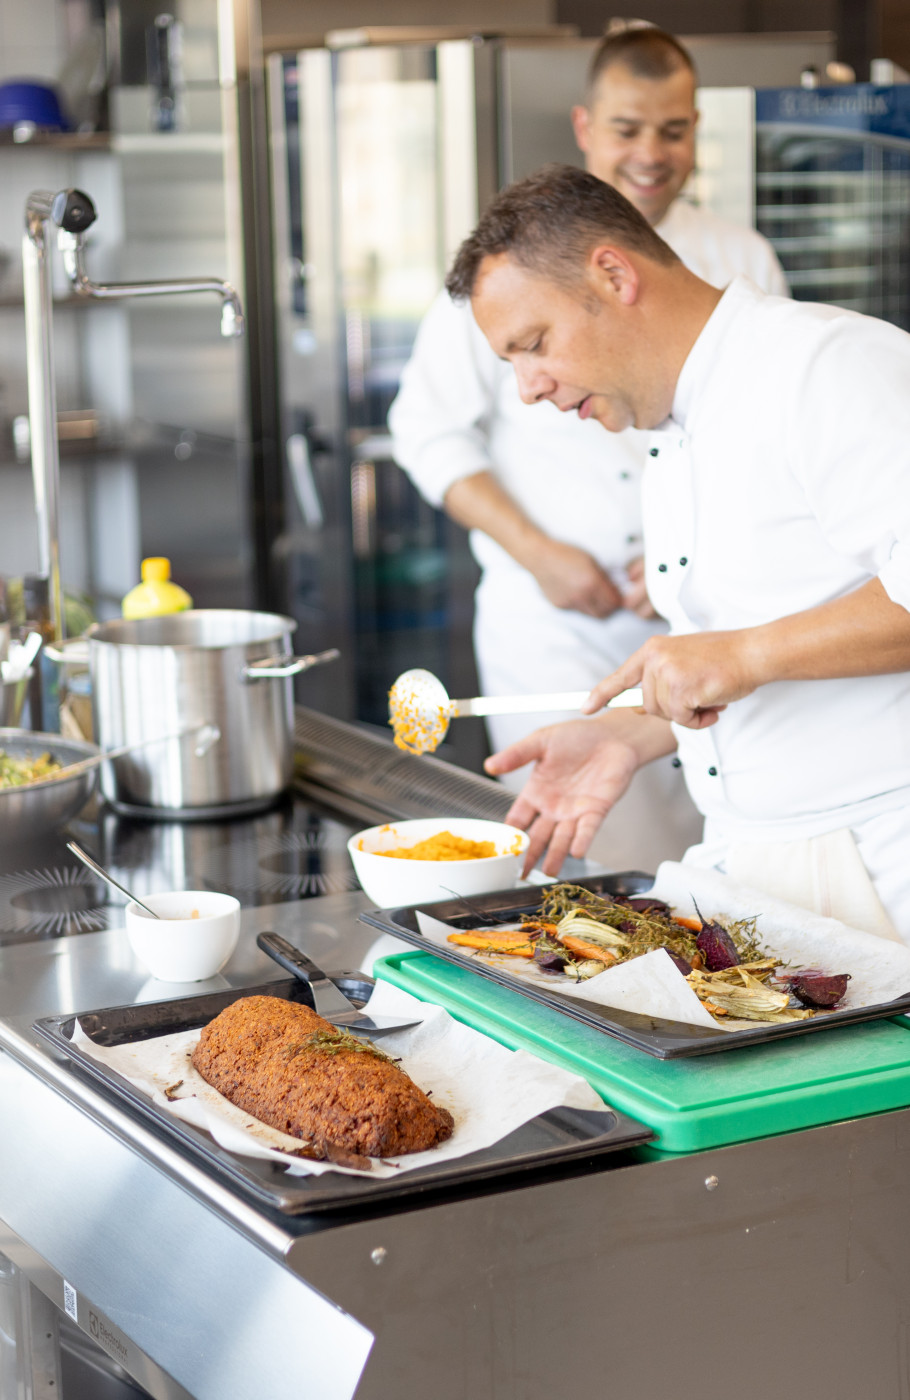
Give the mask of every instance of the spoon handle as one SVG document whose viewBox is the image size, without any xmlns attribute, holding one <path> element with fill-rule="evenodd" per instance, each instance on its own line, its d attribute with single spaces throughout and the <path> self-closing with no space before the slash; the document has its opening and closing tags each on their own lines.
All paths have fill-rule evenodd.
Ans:
<svg viewBox="0 0 910 1400">
<path fill-rule="evenodd" d="M 449 714 L 453 717 L 527 713 L 542 713 L 561 710 L 572 711 L 580 709 L 589 696 L 590 690 L 555 694 L 482 697 L 451 701 Z M 631 689 L 623 692 L 608 703 L 610 707 L 637 707 L 642 705 L 642 693 L 640 689 Z"/>
<path fill-rule="evenodd" d="M 129 901 L 137 905 L 152 917 L 158 919 L 158 915 L 116 880 L 73 840 L 66 843 L 68 849 L 82 862 L 109 885 L 127 897 Z"/>
</svg>

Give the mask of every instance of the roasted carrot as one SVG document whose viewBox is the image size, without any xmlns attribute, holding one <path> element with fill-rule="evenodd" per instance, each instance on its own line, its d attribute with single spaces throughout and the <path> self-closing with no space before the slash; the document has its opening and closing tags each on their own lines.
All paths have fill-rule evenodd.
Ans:
<svg viewBox="0 0 910 1400">
<path fill-rule="evenodd" d="M 618 956 L 600 945 L 569 933 L 561 936 L 559 940 L 567 950 L 583 958 L 601 961 L 607 966 L 611 966 L 618 961 Z"/>
<path fill-rule="evenodd" d="M 677 924 L 696 933 L 700 932 L 703 926 L 701 920 L 677 915 L 673 915 L 673 921 Z"/>
<path fill-rule="evenodd" d="M 533 958 L 535 947 L 522 936 L 519 930 L 493 930 L 472 930 L 454 933 L 447 936 L 447 941 L 479 951 Z"/>
</svg>

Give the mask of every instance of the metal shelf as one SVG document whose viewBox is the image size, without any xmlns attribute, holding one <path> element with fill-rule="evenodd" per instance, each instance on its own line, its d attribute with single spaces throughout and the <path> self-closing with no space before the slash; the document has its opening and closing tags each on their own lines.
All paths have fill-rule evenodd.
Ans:
<svg viewBox="0 0 910 1400">
<path fill-rule="evenodd" d="M 0 149 L 28 151 L 37 148 L 52 148 L 65 152 L 77 153 L 95 151 L 108 151 L 111 146 L 111 136 L 110 132 L 72 133 L 37 130 L 27 141 L 15 141 L 11 128 L 0 129 Z"/>
<path fill-rule="evenodd" d="M 883 217 L 892 216 L 900 217 L 910 214 L 910 196 L 901 201 L 870 201 L 859 202 L 795 204 L 781 205 L 759 202 L 756 207 L 756 216 L 759 221 L 813 219 L 838 219 L 864 217 L 874 218 L 880 222 Z"/>
</svg>

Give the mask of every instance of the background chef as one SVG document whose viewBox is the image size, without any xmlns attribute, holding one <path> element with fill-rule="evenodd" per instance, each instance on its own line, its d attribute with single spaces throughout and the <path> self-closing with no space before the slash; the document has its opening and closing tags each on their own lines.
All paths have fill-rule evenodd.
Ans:
<svg viewBox="0 0 910 1400">
<path fill-rule="evenodd" d="M 523 406 L 510 368 L 494 355 L 465 303 L 455 304 L 444 291 L 425 317 L 389 419 L 396 457 L 425 497 L 472 531 L 471 546 L 483 571 L 475 602 L 474 642 L 481 687 L 487 695 L 554 689 L 585 689 L 614 668 L 663 625 L 655 622 L 643 588 L 640 489 L 645 439 L 633 429 L 608 439 L 594 422 L 558 413 L 551 405 Z M 753 230 L 724 221 L 677 198 L 694 165 L 696 75 L 690 55 L 674 37 L 650 25 L 610 32 L 591 59 L 586 103 L 571 112 L 575 133 L 589 171 L 622 191 L 692 269 L 718 288 L 743 272 L 767 290 L 786 294 L 786 284 L 771 245 Z M 638 864 L 680 854 L 696 838 L 701 826 L 678 774 L 668 758 L 638 776 L 619 820 L 609 822 L 598 843 L 613 863 Z M 492 747 L 502 748 L 529 732 L 541 720 L 515 716 L 488 720 Z"/>
<path fill-rule="evenodd" d="M 778 895 L 888 937 L 910 934 L 910 335 L 886 323 L 829 306 L 801 304 L 765 295 L 743 278 L 721 293 L 693 275 L 622 195 L 582 171 L 559 165 L 499 194 L 459 253 L 447 284 L 452 295 L 471 296 L 475 316 L 495 351 L 513 363 L 522 397 L 596 417 L 610 430 L 652 429 L 643 486 L 648 587 L 672 634 L 654 637 L 591 694 L 592 710 L 629 685 L 642 684 L 647 715 L 615 712 L 538 731 L 488 762 L 494 774 L 538 763 L 510 818 L 530 828 L 532 857 L 548 847 L 546 869 L 556 871 L 566 851 L 581 855 L 594 829 L 639 766 L 678 747 L 691 792 L 706 818 L 705 843 L 689 855 Z"/>
</svg>

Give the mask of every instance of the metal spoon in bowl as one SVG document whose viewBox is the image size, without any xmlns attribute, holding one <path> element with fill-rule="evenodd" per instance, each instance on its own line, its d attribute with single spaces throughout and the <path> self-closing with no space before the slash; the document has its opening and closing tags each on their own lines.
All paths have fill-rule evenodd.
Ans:
<svg viewBox="0 0 910 1400">
<path fill-rule="evenodd" d="M 161 918 L 151 908 L 123 886 L 74 841 L 68 841 L 66 844 L 68 849 L 94 873 L 104 880 L 107 884 L 125 896 L 151 917 L 157 919 Z"/>
<path fill-rule="evenodd" d="M 434 752 L 445 737 L 451 717 L 476 716 L 580 710 L 591 692 L 584 691 L 538 695 L 490 696 L 459 700 L 450 699 L 441 681 L 427 670 L 416 668 L 404 673 L 395 681 L 389 693 L 389 715 L 397 746 L 415 754 Z M 609 701 L 609 707 L 638 707 L 642 705 L 641 689 L 629 689 Z"/>
</svg>

